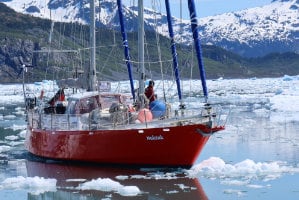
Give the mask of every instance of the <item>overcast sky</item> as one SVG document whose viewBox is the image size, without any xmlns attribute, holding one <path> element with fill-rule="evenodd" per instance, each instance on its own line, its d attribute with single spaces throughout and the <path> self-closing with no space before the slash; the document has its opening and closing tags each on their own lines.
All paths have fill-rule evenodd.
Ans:
<svg viewBox="0 0 299 200">
<path fill-rule="evenodd" d="M 203 17 L 220 14 L 228 12 L 236 11 L 254 7 L 261 6 L 269 4 L 273 0 L 194 0 L 197 9 L 197 13 L 198 17 Z M 187 19 L 189 18 L 189 13 L 187 4 L 187 0 L 169 0 L 171 8 L 172 15 L 177 17 L 181 16 L 180 8 L 182 3 L 182 18 Z M 156 6 L 156 10 L 160 11 L 165 14 L 164 0 L 144 0 L 145 7 L 153 8 L 151 2 L 155 2 Z M 137 4 L 138 0 L 123 0 L 123 4 L 130 5 Z"/>
</svg>

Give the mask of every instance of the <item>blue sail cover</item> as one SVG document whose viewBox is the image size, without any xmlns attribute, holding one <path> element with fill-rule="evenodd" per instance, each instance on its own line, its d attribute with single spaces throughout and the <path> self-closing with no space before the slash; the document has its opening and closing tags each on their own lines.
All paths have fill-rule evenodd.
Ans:
<svg viewBox="0 0 299 200">
<path fill-rule="evenodd" d="M 176 49 L 176 45 L 174 39 L 173 26 L 172 28 L 171 14 L 169 2 L 169 0 L 165 0 L 166 10 L 167 14 L 168 26 L 169 34 L 171 41 L 171 46 L 173 61 L 173 68 L 175 75 L 176 79 L 177 89 L 180 102 L 182 98 L 181 91 L 178 66 L 177 54 Z"/>
<path fill-rule="evenodd" d="M 188 0 L 188 5 L 190 14 L 191 26 L 192 31 L 193 35 L 194 43 L 196 51 L 198 62 L 198 66 L 199 68 L 202 85 L 203 91 L 205 98 L 206 102 L 208 98 L 208 92 L 206 83 L 206 79 L 205 72 L 203 64 L 201 47 L 200 42 L 198 28 L 197 16 L 195 8 L 194 0 Z"/>
<path fill-rule="evenodd" d="M 123 40 L 124 51 L 127 68 L 129 76 L 130 81 L 131 91 L 133 98 L 134 102 L 135 100 L 135 96 L 134 85 L 132 73 L 132 69 L 130 59 L 129 49 L 128 44 L 127 35 L 125 31 L 124 24 L 122 8 L 122 4 L 121 0 L 117 0 L 118 11 L 120 23 L 122 36 Z"/>
</svg>

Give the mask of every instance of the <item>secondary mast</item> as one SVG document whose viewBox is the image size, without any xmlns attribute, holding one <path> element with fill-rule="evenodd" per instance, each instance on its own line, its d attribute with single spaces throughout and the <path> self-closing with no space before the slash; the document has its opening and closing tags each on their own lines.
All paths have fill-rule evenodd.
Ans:
<svg viewBox="0 0 299 200">
<path fill-rule="evenodd" d="M 144 96 L 143 96 L 145 88 L 145 77 L 144 58 L 144 9 L 143 0 L 138 0 L 138 45 L 138 60 L 139 78 L 139 87 L 138 92 L 139 90 L 139 95 L 140 107 L 143 108 L 144 106 Z"/>
<path fill-rule="evenodd" d="M 96 46 L 95 27 L 95 5 L 94 0 L 90 0 L 90 55 L 91 53 L 90 60 L 90 65 L 89 70 L 87 76 L 88 82 L 88 86 L 87 90 L 90 91 L 96 91 L 96 51 Z"/>
</svg>

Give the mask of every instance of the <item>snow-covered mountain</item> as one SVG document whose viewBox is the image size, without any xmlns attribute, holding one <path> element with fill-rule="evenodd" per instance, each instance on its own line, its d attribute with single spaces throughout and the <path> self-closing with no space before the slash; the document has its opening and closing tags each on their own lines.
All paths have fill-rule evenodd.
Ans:
<svg viewBox="0 0 299 200">
<path fill-rule="evenodd" d="M 202 43 L 220 46 L 244 56 L 261 56 L 272 52 L 299 51 L 299 0 L 273 0 L 269 5 L 213 16 L 202 18 L 199 19 L 199 27 Z M 65 0 L 61 1 L 57 0 L 0 0 L 18 12 L 24 13 L 39 17 L 52 19 L 57 21 L 89 23 L 89 0 Z M 97 22 L 99 26 L 105 26 L 111 28 L 119 28 L 116 0 L 107 0 L 103 2 L 96 1 Z M 147 29 L 157 30 L 161 35 L 168 36 L 168 32 L 166 15 L 156 12 L 150 9 L 145 9 L 145 23 Z M 182 20 L 177 18 L 173 18 L 174 29 L 177 41 L 188 44 L 192 42 L 190 35 L 190 24 L 189 20 Z M 137 7 L 123 7 L 126 23 L 127 32 L 136 30 Z"/>
<path fill-rule="evenodd" d="M 265 6 L 248 9 L 237 12 L 227 13 L 220 15 L 203 18 L 200 21 L 201 32 L 203 36 L 203 42 L 215 44 L 243 55 L 253 56 L 257 56 L 274 51 L 278 52 L 291 51 L 295 51 L 299 52 L 299 0 L 273 0 L 271 4 Z"/>
</svg>

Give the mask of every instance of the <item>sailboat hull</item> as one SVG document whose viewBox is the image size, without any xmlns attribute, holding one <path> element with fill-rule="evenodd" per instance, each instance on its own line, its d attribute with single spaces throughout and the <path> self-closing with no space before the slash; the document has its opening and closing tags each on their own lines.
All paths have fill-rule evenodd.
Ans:
<svg viewBox="0 0 299 200">
<path fill-rule="evenodd" d="M 35 155 L 47 158 L 65 160 L 89 162 L 113 164 L 144 165 L 167 166 L 183 166 L 187 167 L 193 164 L 208 140 L 211 134 L 215 132 L 223 129 L 223 127 L 216 127 L 211 129 L 201 123 L 196 125 L 192 125 L 164 128 L 133 129 L 119 130 L 97 130 L 93 131 L 89 130 L 83 131 L 60 131 L 33 129 L 28 126 L 26 138 L 26 146 L 27 150 Z"/>
</svg>

